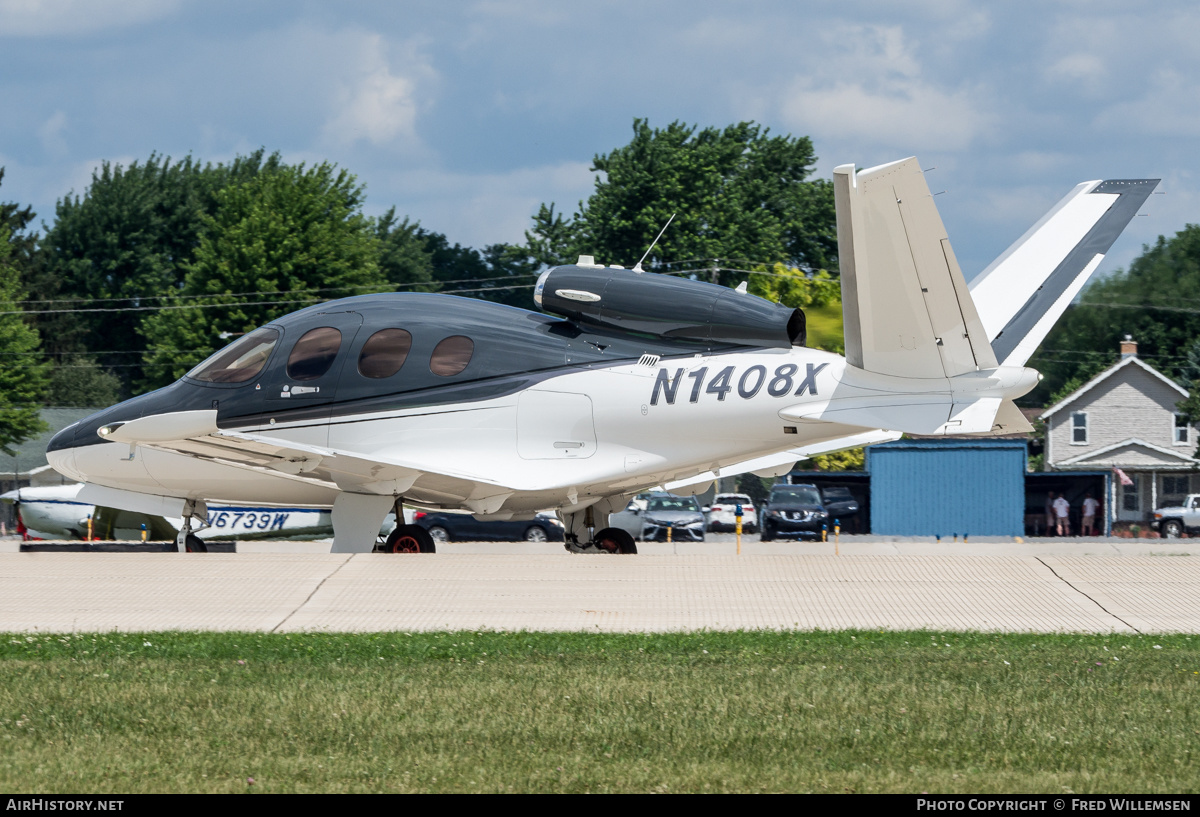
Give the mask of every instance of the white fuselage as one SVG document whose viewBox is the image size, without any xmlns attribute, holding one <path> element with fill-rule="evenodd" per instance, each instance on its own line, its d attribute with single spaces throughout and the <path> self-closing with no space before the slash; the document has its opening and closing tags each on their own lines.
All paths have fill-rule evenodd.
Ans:
<svg viewBox="0 0 1200 817">
<path fill-rule="evenodd" d="M 830 422 L 838 406 L 862 406 L 864 401 L 888 410 L 933 412 L 932 433 L 945 423 L 959 386 L 946 379 L 895 379 L 848 367 L 843 357 L 815 349 L 796 347 L 703 355 L 568 371 L 515 394 L 487 401 L 335 417 L 327 422 L 273 423 L 237 430 L 310 450 L 340 452 L 383 463 L 424 464 L 431 470 L 404 492 L 409 501 L 434 507 L 463 506 L 462 484 L 481 481 L 508 487 L 503 503 L 486 512 L 524 513 L 549 507 L 583 507 L 598 498 L 624 494 L 710 472 L 757 457 L 859 433 L 872 426 L 851 422 Z M 326 482 L 209 459 L 200 459 L 148 446 L 107 443 L 49 453 L 54 468 L 90 483 L 146 493 L 230 502 L 331 507 L 338 492 Z"/>
</svg>

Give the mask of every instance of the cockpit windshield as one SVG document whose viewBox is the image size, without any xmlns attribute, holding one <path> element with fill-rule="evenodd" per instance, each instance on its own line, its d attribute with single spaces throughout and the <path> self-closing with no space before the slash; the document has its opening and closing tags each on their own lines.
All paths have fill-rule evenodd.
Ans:
<svg viewBox="0 0 1200 817">
<path fill-rule="evenodd" d="M 264 327 L 254 331 L 213 355 L 187 374 L 189 378 L 205 382 L 220 383 L 243 383 L 253 378 L 261 372 L 280 336 L 280 332 L 274 328 Z"/>
</svg>

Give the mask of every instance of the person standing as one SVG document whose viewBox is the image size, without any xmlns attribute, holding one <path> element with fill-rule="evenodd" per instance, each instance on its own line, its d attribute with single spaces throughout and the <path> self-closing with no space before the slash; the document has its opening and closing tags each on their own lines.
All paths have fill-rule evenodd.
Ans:
<svg viewBox="0 0 1200 817">
<path fill-rule="evenodd" d="M 1061 492 L 1057 496 L 1052 505 L 1056 521 L 1056 531 L 1059 536 L 1070 536 L 1069 514 L 1070 508 L 1069 503 L 1065 498 Z"/>
<path fill-rule="evenodd" d="M 1086 492 L 1083 504 L 1082 531 L 1082 536 L 1089 536 L 1094 535 L 1094 527 L 1095 517 L 1099 508 L 1100 503 L 1094 498 L 1090 492 Z"/>
</svg>

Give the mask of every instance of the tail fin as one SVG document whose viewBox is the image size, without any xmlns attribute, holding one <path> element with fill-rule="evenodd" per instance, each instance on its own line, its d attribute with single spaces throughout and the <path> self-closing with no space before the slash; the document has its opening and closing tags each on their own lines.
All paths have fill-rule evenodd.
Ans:
<svg viewBox="0 0 1200 817">
<path fill-rule="evenodd" d="M 1092 181 L 1079 184 L 1025 234 L 970 283 L 970 290 L 997 358 L 1002 365 L 1023 366 L 1100 263 L 1114 242 L 1160 181 L 1156 179 Z"/>
<path fill-rule="evenodd" d="M 914 378 L 942 378 L 995 367 L 997 362 L 918 162 L 911 158 L 855 173 L 853 164 L 834 169 L 834 179 L 847 361 L 862 370 Z"/>
</svg>

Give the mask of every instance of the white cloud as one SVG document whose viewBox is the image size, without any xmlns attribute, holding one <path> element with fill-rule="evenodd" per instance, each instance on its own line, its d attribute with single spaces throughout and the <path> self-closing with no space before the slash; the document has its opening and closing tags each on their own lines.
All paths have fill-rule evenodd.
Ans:
<svg viewBox="0 0 1200 817">
<path fill-rule="evenodd" d="M 67 119 L 65 112 L 58 110 L 44 122 L 38 130 L 38 135 L 44 150 L 52 156 L 62 156 L 68 154 L 68 148 L 63 133 L 66 127 Z"/>
<path fill-rule="evenodd" d="M 1097 54 L 1076 53 L 1064 56 L 1049 66 L 1047 73 L 1048 78 L 1054 81 L 1073 81 L 1080 82 L 1090 85 L 1099 82 L 1105 78 L 1107 71 L 1104 62 Z"/>
<path fill-rule="evenodd" d="M 874 92 L 860 85 L 840 83 L 831 87 L 814 88 L 799 80 L 782 104 L 782 114 L 792 127 L 799 129 L 807 128 L 828 138 L 892 145 L 901 153 L 965 150 L 987 126 L 991 117 L 976 109 L 969 91 L 948 92 L 919 82 L 891 83 L 889 87 Z"/>
<path fill-rule="evenodd" d="M 339 144 L 350 144 L 362 140 L 378 145 L 412 146 L 417 142 L 416 123 L 420 106 L 418 92 L 420 81 L 428 82 L 434 78 L 434 71 L 428 64 L 409 56 L 406 73 L 394 74 L 389 58 L 388 44 L 379 35 L 364 35 L 356 64 L 351 75 L 342 80 L 335 105 L 335 112 L 325 126 L 324 133 L 327 140 Z"/>
<path fill-rule="evenodd" d="M 0 0 L 0 37 L 34 37 L 84 34 L 106 29 L 120 28 L 162 18 L 174 13 L 180 3 L 176 0 Z"/>
<path fill-rule="evenodd" d="M 1189 103 L 1200 95 L 1200 85 L 1193 76 L 1181 73 L 1171 68 L 1163 68 L 1152 77 L 1144 90 L 1138 97 L 1115 103 L 1103 111 L 1095 120 L 1096 127 L 1143 136 L 1148 134 L 1192 138 L 1200 136 L 1200 109 Z"/>
<path fill-rule="evenodd" d="M 899 27 L 843 25 L 832 28 L 823 38 L 819 56 L 808 61 L 811 70 L 795 78 L 781 94 L 780 113 L 790 127 L 829 139 L 872 145 L 885 145 L 901 154 L 939 150 L 960 151 L 969 147 L 987 128 L 994 118 L 978 102 L 984 95 L 979 88 L 941 84 L 928 78 L 914 46 Z"/>
</svg>

